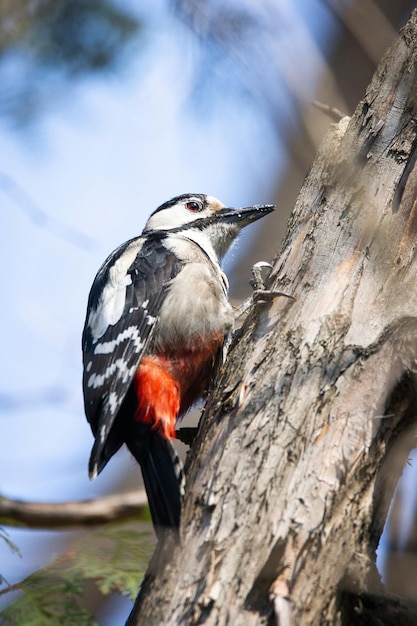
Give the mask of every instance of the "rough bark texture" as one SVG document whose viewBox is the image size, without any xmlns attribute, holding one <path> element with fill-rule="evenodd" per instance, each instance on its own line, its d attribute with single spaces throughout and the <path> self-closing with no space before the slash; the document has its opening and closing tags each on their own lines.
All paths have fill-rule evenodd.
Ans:
<svg viewBox="0 0 417 626">
<path fill-rule="evenodd" d="M 292 292 L 295 302 L 278 296 L 271 303 L 254 306 L 230 352 L 228 362 L 206 410 L 202 427 L 191 455 L 180 545 L 157 551 L 128 624 L 152 626 L 190 624 L 249 626 L 274 623 L 307 625 L 411 623 L 413 608 L 385 596 L 375 573 L 375 549 L 402 464 L 389 465 L 390 453 L 401 434 L 408 432 L 410 448 L 415 445 L 417 320 L 417 15 L 415 13 L 381 63 L 365 97 L 352 118 L 332 128 L 299 195 L 282 251 L 275 263 L 270 288 Z"/>
</svg>

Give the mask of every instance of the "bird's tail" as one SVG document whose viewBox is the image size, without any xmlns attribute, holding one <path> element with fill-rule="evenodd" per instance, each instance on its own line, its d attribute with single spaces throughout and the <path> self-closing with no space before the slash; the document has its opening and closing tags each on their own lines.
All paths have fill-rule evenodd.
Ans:
<svg viewBox="0 0 417 626">
<path fill-rule="evenodd" d="M 153 523 L 157 537 L 162 540 L 168 528 L 178 532 L 180 522 L 181 504 L 185 486 L 185 480 L 181 461 L 171 441 L 163 437 L 159 432 L 144 424 L 134 421 L 130 426 L 131 431 L 126 439 L 126 443 L 130 451 L 141 466 L 142 473 Z"/>
</svg>

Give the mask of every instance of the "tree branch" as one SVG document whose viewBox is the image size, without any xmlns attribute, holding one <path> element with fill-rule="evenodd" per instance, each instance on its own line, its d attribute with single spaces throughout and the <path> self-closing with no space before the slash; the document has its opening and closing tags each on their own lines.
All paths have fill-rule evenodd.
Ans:
<svg viewBox="0 0 417 626">
<path fill-rule="evenodd" d="M 131 492 L 103 497 L 98 499 L 81 501 L 54 503 L 27 502 L 0 497 L 0 522 L 10 526 L 17 526 L 24 525 L 34 529 L 44 528 L 63 529 L 76 526 L 88 526 L 123 520 L 143 515 L 148 506 L 145 491 L 136 492 Z"/>
</svg>

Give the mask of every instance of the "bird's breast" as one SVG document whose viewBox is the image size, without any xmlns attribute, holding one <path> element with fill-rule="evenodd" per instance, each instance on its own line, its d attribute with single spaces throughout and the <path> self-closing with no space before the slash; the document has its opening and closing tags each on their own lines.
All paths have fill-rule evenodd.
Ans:
<svg viewBox="0 0 417 626">
<path fill-rule="evenodd" d="M 157 331 L 154 336 L 157 342 L 156 349 L 162 351 L 169 349 L 175 351 L 177 346 L 187 350 L 194 349 L 193 346 L 208 343 L 220 336 L 224 338 L 233 326 L 233 311 L 225 293 L 222 275 L 217 276 L 207 263 L 188 263 L 167 286 L 168 291 L 160 311 Z"/>
</svg>

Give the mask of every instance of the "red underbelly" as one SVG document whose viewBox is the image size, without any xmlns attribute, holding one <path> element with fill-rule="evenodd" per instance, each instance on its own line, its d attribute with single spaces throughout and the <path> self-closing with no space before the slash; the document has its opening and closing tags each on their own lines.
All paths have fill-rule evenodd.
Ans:
<svg viewBox="0 0 417 626">
<path fill-rule="evenodd" d="M 166 354 L 161 354 L 143 357 L 135 376 L 135 385 L 138 403 L 136 413 L 136 419 L 141 422 L 149 424 L 167 438 L 175 438 L 175 428 L 177 419 L 183 415 L 201 396 L 208 387 L 212 375 L 214 360 L 223 341 L 223 336 L 216 338 L 203 347 L 196 346 L 180 355 Z"/>
</svg>

